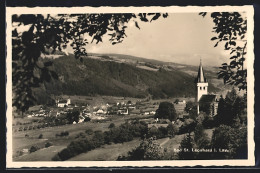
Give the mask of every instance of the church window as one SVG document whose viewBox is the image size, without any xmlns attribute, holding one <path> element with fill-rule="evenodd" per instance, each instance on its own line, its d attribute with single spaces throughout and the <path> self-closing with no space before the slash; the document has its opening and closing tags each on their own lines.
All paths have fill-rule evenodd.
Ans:
<svg viewBox="0 0 260 173">
<path fill-rule="evenodd" d="M 202 88 L 205 90 L 205 87 Z"/>
<path fill-rule="evenodd" d="M 202 87 L 200 87 L 200 90 L 202 90 Z"/>
</svg>

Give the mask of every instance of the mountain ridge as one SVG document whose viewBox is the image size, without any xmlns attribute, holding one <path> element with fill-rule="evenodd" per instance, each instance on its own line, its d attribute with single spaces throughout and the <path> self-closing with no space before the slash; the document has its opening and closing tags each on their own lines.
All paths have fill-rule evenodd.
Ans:
<svg viewBox="0 0 260 173">
<path fill-rule="evenodd" d="M 166 62 L 155 61 L 143 58 L 138 59 L 134 59 L 134 61 L 139 60 L 138 63 L 130 61 L 122 61 L 130 58 L 121 54 L 124 58 L 114 57 L 119 55 L 111 54 L 89 54 L 89 56 L 83 58 L 83 62 L 76 60 L 72 54 L 68 55 L 62 55 L 58 58 L 53 59 L 53 65 L 52 69 L 59 75 L 59 80 L 53 80 L 49 83 L 45 82 L 42 90 L 38 90 L 38 92 L 46 93 L 48 95 L 60 95 L 64 94 L 69 95 L 80 95 L 93 96 L 97 95 L 118 96 L 142 98 L 149 96 L 155 99 L 161 98 L 178 97 L 195 97 L 196 91 L 194 80 L 194 76 L 184 72 L 178 68 L 172 66 L 168 66 Z M 219 89 L 213 86 L 213 84 L 209 83 L 209 92 L 217 92 Z M 139 62 L 144 59 L 148 61 L 143 62 Z M 42 61 L 48 61 L 45 57 Z"/>
</svg>

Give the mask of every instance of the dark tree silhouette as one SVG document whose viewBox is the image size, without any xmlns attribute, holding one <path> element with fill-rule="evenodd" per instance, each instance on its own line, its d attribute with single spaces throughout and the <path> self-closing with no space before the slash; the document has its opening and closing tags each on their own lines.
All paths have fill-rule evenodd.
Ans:
<svg viewBox="0 0 260 173">
<path fill-rule="evenodd" d="M 195 155 L 192 150 L 194 147 L 194 142 L 192 138 L 190 133 L 188 133 L 181 142 L 180 147 L 179 146 L 180 152 L 178 154 L 179 159 L 182 160 L 193 160 L 195 157 Z"/>
<path fill-rule="evenodd" d="M 132 150 L 133 151 L 128 152 L 128 155 L 123 157 L 119 156 L 117 160 L 162 160 L 164 157 L 165 153 L 163 149 L 156 140 L 156 139 L 152 137 L 148 139 L 143 139 L 139 146 Z"/>
<path fill-rule="evenodd" d="M 246 111 L 247 106 L 246 102 L 244 100 L 241 96 L 238 96 L 234 88 L 229 92 L 228 92 L 225 99 L 224 99 L 221 97 L 219 101 L 218 110 L 217 114 L 215 118 L 216 122 L 219 124 L 232 125 L 235 123 L 246 123 L 246 119 L 244 117 L 246 114 L 245 109 Z"/>
<path fill-rule="evenodd" d="M 173 104 L 169 102 L 161 102 L 158 109 L 156 111 L 155 118 L 166 119 L 170 119 L 168 120 L 172 121 L 177 119 L 177 117 L 176 111 Z"/>
<path fill-rule="evenodd" d="M 213 32 L 215 32 L 216 36 L 211 38 L 212 41 L 216 41 L 215 48 L 220 43 L 224 43 L 224 49 L 231 52 L 229 57 L 230 61 L 229 63 L 223 63 L 221 69 L 218 74 L 218 78 L 223 78 L 224 82 L 225 83 L 238 86 L 239 89 L 246 90 L 247 88 L 247 70 L 245 66 L 246 55 L 247 51 L 247 40 L 246 36 L 247 28 L 247 20 L 245 16 L 241 13 L 235 12 L 214 12 L 210 14 L 215 25 L 213 28 Z M 208 13 L 204 12 L 198 13 L 204 17 Z"/>
<path fill-rule="evenodd" d="M 36 102 L 32 89 L 32 88 L 39 87 L 41 83 L 50 81 L 53 79 L 58 79 L 58 75 L 51 69 L 52 61 L 43 62 L 40 58 L 43 55 L 51 54 L 58 50 L 61 52 L 69 45 L 73 48 L 74 52 L 75 58 L 83 61 L 83 57 L 87 55 L 85 45 L 91 42 L 101 43 L 104 35 L 109 35 L 110 37 L 109 41 L 113 44 L 121 43 L 126 36 L 127 23 L 131 20 L 135 21 L 135 26 L 140 29 L 138 22 L 150 22 L 157 19 L 162 16 L 166 18 L 169 14 L 151 13 L 144 13 L 134 14 L 130 13 L 122 14 L 103 14 L 73 14 L 45 15 L 38 14 L 14 15 L 12 17 L 12 56 L 13 90 L 13 104 L 17 109 L 19 111 L 24 112 Z M 28 27 L 28 30 L 24 31 L 19 31 L 21 26 Z"/>
<path fill-rule="evenodd" d="M 68 112 L 66 117 L 69 123 L 71 124 L 75 121 L 77 124 L 79 122 L 79 118 L 80 112 L 78 111 L 71 111 L 69 112 Z"/>
</svg>

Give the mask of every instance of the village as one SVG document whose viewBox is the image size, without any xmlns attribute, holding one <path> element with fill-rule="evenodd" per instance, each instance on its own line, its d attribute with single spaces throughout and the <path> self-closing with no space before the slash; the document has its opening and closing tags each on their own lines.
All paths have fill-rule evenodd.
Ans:
<svg viewBox="0 0 260 173">
<path fill-rule="evenodd" d="M 78 105 L 74 103 L 70 98 L 64 99 L 60 97 L 56 102 L 55 106 L 50 107 L 42 105 L 32 107 L 26 114 L 28 120 L 33 118 L 42 119 L 48 117 L 57 118 L 64 116 L 69 112 L 78 111 L 79 113 L 79 118 L 77 122 L 73 120 L 73 124 L 81 123 L 92 120 L 104 120 L 116 115 L 116 116 L 135 117 L 141 116 L 145 117 L 149 116 L 152 117 L 155 115 L 159 105 L 159 100 L 138 100 L 135 102 L 130 101 L 132 100 L 111 103 L 107 103 L 96 105 L 88 105 L 90 104 L 82 105 Z M 175 99 L 168 99 L 168 101 L 173 102 L 178 118 L 183 118 L 188 117 L 188 113 L 183 109 L 185 109 L 187 100 L 192 100 L 188 98 L 184 98 L 183 100 Z M 20 127 L 18 131 L 23 131 L 23 128 L 27 130 L 34 129 L 26 126 L 22 128 Z"/>
</svg>

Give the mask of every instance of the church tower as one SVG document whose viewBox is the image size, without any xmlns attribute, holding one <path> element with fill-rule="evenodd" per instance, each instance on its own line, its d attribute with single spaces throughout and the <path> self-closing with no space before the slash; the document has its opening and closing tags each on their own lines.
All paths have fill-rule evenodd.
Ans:
<svg viewBox="0 0 260 173">
<path fill-rule="evenodd" d="M 196 97 L 197 107 L 197 112 L 199 115 L 199 103 L 200 99 L 202 96 L 203 95 L 207 95 L 208 93 L 208 82 L 204 74 L 203 68 L 202 67 L 202 63 L 200 59 L 200 64 L 197 77 L 195 83 L 196 81 L 197 87 L 197 93 Z"/>
</svg>

